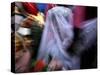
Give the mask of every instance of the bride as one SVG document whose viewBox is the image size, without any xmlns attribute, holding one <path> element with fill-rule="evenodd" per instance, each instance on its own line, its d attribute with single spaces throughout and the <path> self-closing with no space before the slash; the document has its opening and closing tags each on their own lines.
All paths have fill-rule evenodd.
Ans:
<svg viewBox="0 0 100 75">
<path fill-rule="evenodd" d="M 80 63 L 79 65 L 79 60 L 78 56 L 72 56 L 68 53 L 68 49 L 71 44 L 72 44 L 73 40 L 74 33 L 73 32 L 73 14 L 71 10 L 69 8 L 61 6 L 58 6 L 54 7 L 47 12 L 46 20 L 44 29 L 40 45 L 38 55 L 37 60 L 41 60 L 48 65 L 48 70 L 59 70 L 74 69 L 79 69 Z"/>
</svg>

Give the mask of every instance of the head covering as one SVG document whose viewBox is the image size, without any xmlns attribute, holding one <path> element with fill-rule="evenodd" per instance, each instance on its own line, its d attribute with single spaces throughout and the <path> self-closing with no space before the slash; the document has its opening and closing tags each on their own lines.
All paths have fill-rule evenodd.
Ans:
<svg viewBox="0 0 100 75">
<path fill-rule="evenodd" d="M 37 15 L 38 11 L 38 9 L 35 3 L 27 2 L 26 2 L 22 3 L 22 4 L 26 12 L 28 12 L 30 14 Z"/>
<path fill-rule="evenodd" d="M 76 65 L 78 69 L 79 64 L 78 67 L 75 63 L 77 62 L 74 62 L 75 65 L 71 64 L 76 60 L 71 59 L 68 53 L 67 52 L 68 47 L 71 45 L 73 37 L 73 21 L 72 17 L 73 15 L 70 9 L 65 7 L 57 6 L 53 8 L 48 11 L 47 14 L 46 21 L 43 34 L 40 45 L 38 56 L 38 60 L 42 60 L 47 63 L 48 63 L 49 59 L 48 61 L 49 54 L 52 58 L 56 58 L 63 62 L 63 65 L 67 70 L 69 66 L 72 70 L 72 68 L 77 68 L 75 67 Z"/>
</svg>

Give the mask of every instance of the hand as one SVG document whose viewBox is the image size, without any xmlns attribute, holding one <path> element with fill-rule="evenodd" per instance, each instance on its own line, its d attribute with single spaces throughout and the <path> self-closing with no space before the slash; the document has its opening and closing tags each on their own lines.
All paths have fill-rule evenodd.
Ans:
<svg viewBox="0 0 100 75">
<path fill-rule="evenodd" d="M 61 61 L 60 61 L 56 59 L 52 59 L 49 65 L 48 64 L 48 69 L 51 71 L 57 70 L 61 70 L 62 69 L 62 65 Z"/>
<path fill-rule="evenodd" d="M 27 28 L 31 28 L 32 25 L 35 20 L 34 17 L 33 18 L 30 14 L 28 17 L 27 15 L 27 18 L 22 21 L 20 25 L 23 27 Z"/>
</svg>

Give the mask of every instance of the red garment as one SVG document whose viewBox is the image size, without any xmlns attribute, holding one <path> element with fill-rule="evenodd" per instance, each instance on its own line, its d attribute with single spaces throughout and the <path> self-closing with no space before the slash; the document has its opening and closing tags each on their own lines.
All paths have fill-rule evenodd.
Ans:
<svg viewBox="0 0 100 75">
<path fill-rule="evenodd" d="M 38 11 L 38 10 L 35 3 L 25 2 L 23 3 L 22 3 L 25 10 L 27 12 L 30 14 L 37 15 Z"/>
<path fill-rule="evenodd" d="M 76 28 L 80 28 L 80 24 L 85 20 L 85 7 L 83 6 L 76 6 L 74 10 L 74 24 Z"/>
</svg>

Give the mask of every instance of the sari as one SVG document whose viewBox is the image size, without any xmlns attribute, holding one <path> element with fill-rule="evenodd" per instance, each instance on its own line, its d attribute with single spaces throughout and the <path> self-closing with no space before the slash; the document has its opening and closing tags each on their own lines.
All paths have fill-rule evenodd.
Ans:
<svg viewBox="0 0 100 75">
<path fill-rule="evenodd" d="M 68 8 L 60 6 L 55 6 L 57 7 L 54 7 L 47 12 L 46 20 L 44 30 L 43 32 L 41 41 L 38 54 L 37 60 L 41 60 L 45 62 L 48 65 L 50 61 L 50 56 L 52 61 L 52 59 L 56 59 L 62 62 L 63 68 L 62 66 L 62 70 L 65 69 L 65 70 L 70 69 L 79 69 L 80 65 L 79 60 L 79 56 L 72 56 L 68 53 L 68 49 L 72 43 L 73 41 L 73 35 L 74 37 L 73 28 L 73 15 L 72 11 Z"/>
</svg>

